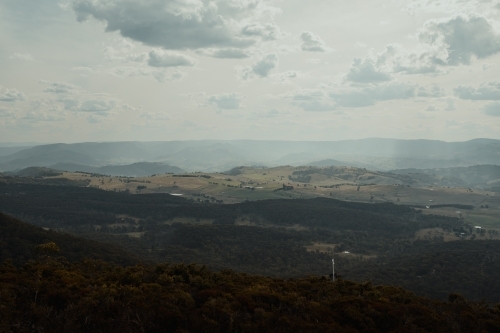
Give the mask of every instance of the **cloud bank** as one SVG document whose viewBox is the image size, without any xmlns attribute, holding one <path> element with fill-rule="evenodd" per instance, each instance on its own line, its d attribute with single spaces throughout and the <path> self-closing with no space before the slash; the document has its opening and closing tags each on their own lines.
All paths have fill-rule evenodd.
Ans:
<svg viewBox="0 0 500 333">
<path fill-rule="evenodd" d="M 277 13 L 278 9 L 269 5 L 267 1 L 262 0 L 244 1 L 230 1 L 224 0 L 206 1 L 184 0 L 150 0 L 146 1 L 126 0 L 76 0 L 73 5 L 78 21 L 82 22 L 92 18 L 106 23 L 106 32 L 117 31 L 123 36 L 150 46 L 173 50 L 212 48 L 246 48 L 253 45 L 257 42 L 271 40 L 278 38 L 280 34 L 280 30 L 273 22 L 259 23 L 256 20 L 270 14 Z"/>
</svg>

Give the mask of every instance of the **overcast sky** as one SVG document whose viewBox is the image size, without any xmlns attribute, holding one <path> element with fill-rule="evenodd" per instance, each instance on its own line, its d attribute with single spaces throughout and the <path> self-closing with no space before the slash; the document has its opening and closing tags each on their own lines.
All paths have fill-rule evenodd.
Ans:
<svg viewBox="0 0 500 333">
<path fill-rule="evenodd" d="M 479 137 L 500 138 L 500 1 L 476 0 L 275 0 L 0 0 L 0 142 L 69 142 L 90 141 L 222 139 L 335 140 L 375 137 L 461 141 Z"/>
</svg>

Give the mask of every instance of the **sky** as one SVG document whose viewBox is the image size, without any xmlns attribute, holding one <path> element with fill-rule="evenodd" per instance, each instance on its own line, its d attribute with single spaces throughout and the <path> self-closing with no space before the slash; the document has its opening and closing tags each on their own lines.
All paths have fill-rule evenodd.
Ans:
<svg viewBox="0 0 500 333">
<path fill-rule="evenodd" d="M 140 0 L 0 0 L 0 142 L 156 141 L 214 139 L 293 140 L 327 141 L 376 137 L 407 139 L 434 139 L 448 141 L 463 141 L 479 137 L 500 139 L 500 1 L 472 0 Z"/>
</svg>

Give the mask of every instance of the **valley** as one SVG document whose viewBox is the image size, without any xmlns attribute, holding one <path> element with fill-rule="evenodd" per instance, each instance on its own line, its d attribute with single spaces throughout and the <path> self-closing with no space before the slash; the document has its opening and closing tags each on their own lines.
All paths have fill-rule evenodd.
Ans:
<svg viewBox="0 0 500 333">
<path fill-rule="evenodd" d="M 304 168 L 284 167 L 264 169 L 242 167 L 223 173 L 196 173 L 155 175 L 150 177 L 115 177 L 77 172 L 38 177 L 0 177 L 0 210 L 31 224 L 116 247 L 130 252 L 148 262 L 190 263 L 205 265 L 215 270 L 233 269 L 238 272 L 287 278 L 330 274 L 331 256 L 335 256 L 337 273 L 350 280 L 363 281 L 372 275 L 375 283 L 397 283 L 428 297 L 445 299 L 452 290 L 440 283 L 420 284 L 417 276 L 433 272 L 424 268 L 412 268 L 431 252 L 446 253 L 449 264 L 459 267 L 465 263 L 453 251 L 475 252 L 467 264 L 474 267 L 482 263 L 481 256 L 483 246 L 492 250 L 489 261 L 497 257 L 498 223 L 495 218 L 498 197 L 493 192 L 433 187 L 420 188 L 404 185 L 360 185 L 360 179 L 379 176 L 386 183 L 389 175 L 357 168 Z M 462 285 L 454 284 L 453 290 L 475 300 L 485 297 L 500 301 L 500 290 L 481 288 L 479 284 L 489 286 L 497 271 L 495 265 L 472 283 L 468 275 L 454 273 L 457 279 L 471 283 Z M 404 265 L 409 269 L 406 274 L 394 269 L 390 276 L 380 273 L 386 265 Z M 476 217 L 487 223 L 486 216 L 493 218 L 478 232 L 475 228 Z M 311 179 L 296 180 L 305 170 Z M 422 208 L 432 198 L 437 207 Z M 327 177 L 324 173 L 334 173 L 340 177 Z M 0 259 L 10 258 L 8 249 Z M 488 209 L 477 207 L 486 202 Z M 426 265 L 435 265 L 432 258 Z M 283 190 L 283 185 L 294 187 Z"/>
<path fill-rule="evenodd" d="M 90 186 L 109 191 L 128 191 L 133 194 L 144 194 L 165 193 L 177 195 L 197 201 L 204 201 L 224 203 L 239 203 L 247 200 L 290 199 L 324 197 L 340 200 L 371 203 L 389 202 L 421 208 L 424 214 L 437 214 L 454 217 L 459 217 L 471 225 L 477 225 L 489 228 L 500 229 L 500 193 L 483 189 L 459 188 L 435 185 L 441 181 L 430 178 L 425 182 L 408 176 L 404 178 L 397 174 L 385 173 L 350 167 L 330 167 L 326 168 L 285 166 L 272 168 L 260 168 L 242 167 L 223 173 L 194 173 L 173 175 L 169 174 L 133 178 L 125 177 L 108 177 L 104 175 L 65 172 L 52 178 L 65 178 L 81 181 L 88 181 Z M 297 179 L 297 174 L 303 174 L 305 170 L 310 178 Z M 284 186 L 293 186 L 293 190 L 282 190 Z M 452 207 L 436 207 L 441 205 L 455 205 Z M 460 205 L 472 207 L 460 208 Z"/>
<path fill-rule="evenodd" d="M 124 262 L 124 258 L 146 263 L 187 263 L 206 266 L 215 271 L 233 270 L 240 273 L 263 275 L 279 278 L 302 278 L 309 275 L 327 277 L 331 270 L 331 260 L 334 256 L 338 277 L 359 282 L 370 280 L 377 284 L 399 285 L 427 298 L 445 300 L 451 292 L 457 292 L 472 300 L 488 299 L 500 302 L 500 291 L 495 284 L 500 254 L 500 193 L 497 188 L 498 166 L 482 165 L 435 169 L 407 169 L 383 170 L 361 166 L 343 166 L 339 160 L 328 159 L 311 165 L 257 166 L 234 166 L 235 159 L 216 170 L 192 171 L 185 164 L 165 159 L 160 162 L 134 162 L 132 153 L 127 161 L 108 158 L 108 162 L 133 162 L 129 164 L 104 164 L 101 153 L 101 166 L 87 166 L 61 160 L 54 164 L 4 172 L 0 177 L 0 211 L 54 234 L 43 238 L 53 240 L 74 258 L 82 258 L 82 246 L 93 250 L 89 258 L 104 258 L 108 261 Z M 4 247 L 0 259 L 23 263 L 30 257 L 31 239 L 15 251 Z M 80 144 L 74 153 L 61 152 L 59 146 L 51 148 L 57 156 L 69 157 L 93 151 Z M 216 143 L 203 158 L 210 159 L 210 154 L 223 155 L 229 144 Z M 175 149 L 196 154 L 199 150 L 198 143 L 184 143 Z M 54 237 L 60 234 L 68 234 L 81 240 L 68 248 L 68 239 Z M 114 145 L 93 145 L 97 150 L 121 147 Z M 305 158 L 302 154 L 289 153 L 287 158 Z M 357 162 L 378 160 L 359 157 Z M 378 162 L 394 163 L 379 156 Z M 137 152 L 148 146 L 136 144 Z M 130 144 L 122 144 L 121 151 L 130 148 Z M 21 150 L 15 154 L 26 156 L 28 152 Z M 194 159 L 190 159 L 192 165 L 202 165 Z M 111 256 L 107 255 L 105 246 L 110 246 Z M 480 272 L 474 278 L 471 272 Z"/>
</svg>

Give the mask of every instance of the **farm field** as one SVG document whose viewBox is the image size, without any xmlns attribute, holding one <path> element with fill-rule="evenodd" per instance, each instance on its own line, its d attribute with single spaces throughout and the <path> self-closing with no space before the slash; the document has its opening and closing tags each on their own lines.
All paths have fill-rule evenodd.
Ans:
<svg viewBox="0 0 500 333">
<path fill-rule="evenodd" d="M 382 179 L 383 184 L 368 184 L 363 180 L 375 177 L 369 170 L 354 168 L 343 168 L 340 177 L 328 177 L 322 174 L 312 174 L 307 183 L 294 179 L 294 171 L 308 169 L 287 166 L 272 168 L 238 168 L 238 174 L 231 175 L 219 173 L 193 173 L 182 175 L 165 174 L 139 178 L 113 177 L 74 172 L 64 172 L 60 177 L 76 180 L 89 180 L 89 186 L 111 191 L 129 191 L 133 194 L 169 193 L 198 201 L 206 201 L 230 204 L 250 200 L 311 198 L 318 197 L 327 197 L 340 200 L 362 202 L 390 202 L 421 207 L 424 214 L 436 214 L 463 218 L 466 223 L 500 230 L 500 194 L 484 190 L 464 188 L 454 188 L 428 185 L 421 187 L 395 183 L 389 184 L 391 179 Z M 449 207 L 434 207 L 427 209 L 422 207 L 438 205 L 454 205 L 474 205 L 472 210 Z M 293 186 L 293 188 L 283 190 L 283 186 Z"/>
</svg>

